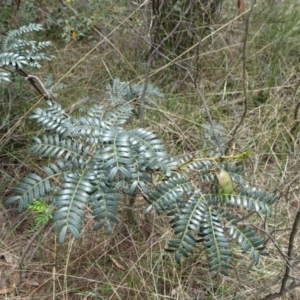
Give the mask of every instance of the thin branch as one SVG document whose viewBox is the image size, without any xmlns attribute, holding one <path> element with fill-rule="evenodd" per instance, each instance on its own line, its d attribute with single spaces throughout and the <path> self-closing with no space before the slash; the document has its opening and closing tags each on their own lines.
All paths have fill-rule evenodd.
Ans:
<svg viewBox="0 0 300 300">
<path fill-rule="evenodd" d="M 31 84 L 41 97 L 43 97 L 46 101 L 50 101 L 53 103 L 55 103 L 50 94 L 41 80 L 36 76 L 29 74 L 22 69 L 16 68 L 17 73 L 19 74 L 29 81 L 30 85 Z M 62 113 L 65 117 L 69 117 L 70 116 L 66 113 Z"/>
<path fill-rule="evenodd" d="M 37 76 L 31 75 L 30 74 L 25 78 L 31 82 L 31 84 L 35 86 L 35 82 L 33 81 L 37 81 L 40 86 L 40 89 L 41 87 L 43 93 L 45 94 L 42 96 L 48 100 L 52 101 L 51 97 L 49 93 L 42 82 Z"/>
<path fill-rule="evenodd" d="M 243 123 L 248 111 L 248 87 L 247 72 L 246 67 L 247 69 L 247 63 L 246 50 L 249 32 L 249 28 L 250 18 L 253 12 L 253 9 L 255 5 L 256 1 L 252 1 L 252 2 L 251 8 L 247 16 L 245 23 L 245 34 L 243 43 L 242 54 L 242 59 L 243 67 L 242 65 L 243 73 L 243 83 L 244 103 L 244 110 L 240 120 L 233 130 L 231 139 L 227 142 L 228 147 L 227 148 L 229 150 L 230 146 L 235 138 L 237 131 Z"/>
<path fill-rule="evenodd" d="M 45 87 L 41 82 L 42 81 L 35 76 L 29 74 L 22 69 L 16 68 L 17 73 L 19 74 L 29 81 L 32 86 L 33 86 L 40 96 L 41 96 L 46 100 L 50 100 L 52 103 L 53 101 L 49 95 Z M 35 79 L 41 85 L 39 86 L 37 85 Z"/>
<path fill-rule="evenodd" d="M 269 233 L 266 231 L 251 223 L 251 227 L 252 226 L 263 233 L 264 234 L 268 236 L 267 240 L 266 238 L 265 240 L 265 244 L 267 244 L 269 240 L 271 240 L 273 244 L 279 253 L 282 258 L 287 261 L 288 261 L 288 256 L 283 253 L 275 239 L 274 239 L 272 235 L 276 230 L 274 230 L 270 233 Z"/>
<path fill-rule="evenodd" d="M 296 283 L 292 282 L 289 286 L 288 281 L 291 277 L 291 273 L 293 269 L 290 262 L 292 261 L 292 257 L 294 249 L 294 245 L 297 232 L 299 228 L 300 220 L 300 210 L 298 210 L 293 225 L 289 240 L 289 244 L 288 249 L 286 266 L 284 275 L 281 282 L 281 287 L 279 292 L 273 294 L 269 294 L 261 300 L 268 300 L 275 299 L 279 297 L 283 297 L 289 291 L 299 286 L 300 284 L 300 283 Z"/>
<path fill-rule="evenodd" d="M 282 283 L 280 291 L 282 294 L 286 289 L 287 285 L 287 281 L 290 274 L 292 270 L 291 269 L 290 262 L 292 259 L 294 249 L 294 245 L 297 232 L 299 228 L 300 220 L 300 210 L 298 210 L 295 218 L 290 236 L 289 241 L 288 251 L 287 256 L 289 261 L 288 262 L 286 265 L 286 270 Z"/>
</svg>

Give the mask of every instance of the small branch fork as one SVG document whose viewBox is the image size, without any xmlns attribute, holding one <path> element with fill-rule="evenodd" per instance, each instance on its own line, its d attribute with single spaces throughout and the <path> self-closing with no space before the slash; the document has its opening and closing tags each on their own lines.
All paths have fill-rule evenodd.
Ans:
<svg viewBox="0 0 300 300">
<path fill-rule="evenodd" d="M 16 68 L 17 73 L 29 81 L 29 83 L 33 86 L 40 96 L 42 96 L 47 102 L 47 100 L 53 102 L 54 104 L 54 102 L 51 98 L 50 94 L 49 93 L 42 82 L 37 76 L 31 75 L 26 72 L 22 69 Z"/>
<path fill-rule="evenodd" d="M 53 101 L 51 98 L 49 93 L 42 82 L 39 78 L 33 75 L 31 75 L 24 71 L 24 70 L 17 67 L 15 67 L 16 72 L 23 77 L 29 81 L 32 86 L 33 86 L 40 96 L 41 96 L 46 100 L 50 100 L 52 103 Z M 0 69 L 4 69 L 7 70 L 5 67 L 8 65 L 2 65 L 4 66 L 0 66 Z M 38 83 L 38 84 L 36 83 L 37 81 Z"/>
<path fill-rule="evenodd" d="M 36 76 L 29 74 L 25 71 L 23 69 L 15 68 L 16 72 L 27 80 L 29 81 L 29 82 L 34 88 L 40 96 L 44 98 L 44 100 L 49 101 L 53 104 L 56 103 L 52 98 L 49 92 L 46 88 L 41 79 Z M 65 118 L 70 116 L 66 113 L 64 113 Z"/>
</svg>

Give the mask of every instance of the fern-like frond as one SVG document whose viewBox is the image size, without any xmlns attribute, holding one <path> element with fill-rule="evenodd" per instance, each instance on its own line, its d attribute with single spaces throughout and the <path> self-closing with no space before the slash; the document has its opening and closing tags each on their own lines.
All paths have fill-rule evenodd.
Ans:
<svg viewBox="0 0 300 300">
<path fill-rule="evenodd" d="M 102 141 L 111 144 L 104 148 L 97 153 L 93 157 L 93 162 L 102 164 L 102 169 L 106 172 L 108 181 L 114 180 L 117 176 L 121 176 L 121 178 L 132 179 L 132 160 L 134 156 L 132 152 L 130 140 L 128 134 L 126 134 L 126 131 L 120 130 L 114 132 L 110 131 L 111 134 L 106 133 L 103 137 Z"/>
<path fill-rule="evenodd" d="M 137 189 L 138 188 L 145 194 L 149 194 L 149 190 L 147 186 L 147 183 L 152 184 L 152 179 L 150 175 L 144 172 L 140 171 L 138 165 L 138 161 L 134 161 L 136 162 L 136 165 L 132 166 L 133 171 L 130 173 L 132 174 L 131 185 L 128 190 L 129 195 L 133 195 Z"/>
<path fill-rule="evenodd" d="M 21 53 L 26 57 L 29 59 L 34 57 L 37 55 L 44 55 L 44 53 L 40 53 L 39 51 L 52 45 L 52 42 L 48 41 L 39 42 L 33 41 L 29 41 L 26 39 L 15 39 L 11 45 L 9 46 L 7 50 L 17 52 L 21 54 Z M 31 50 L 26 49 L 26 47 L 30 49 Z"/>
<path fill-rule="evenodd" d="M 6 52 L 13 48 L 14 48 L 14 42 L 16 39 L 16 37 L 27 33 L 35 31 L 35 32 L 43 30 L 43 26 L 40 24 L 36 24 L 32 23 L 32 24 L 22 26 L 15 30 L 10 31 L 8 32 L 6 37 L 3 39 L 2 46 L 2 52 Z"/>
<path fill-rule="evenodd" d="M 56 186 L 60 184 L 60 178 L 67 175 L 71 172 L 82 172 L 87 169 L 85 163 L 75 158 L 70 161 L 64 161 L 57 159 L 55 164 L 51 162 L 46 166 L 41 166 L 45 173 L 42 178 L 36 174 L 30 174 L 26 177 L 21 180 L 13 190 L 13 196 L 6 200 L 6 206 L 14 202 L 18 202 L 18 207 L 19 213 L 27 209 L 28 205 L 33 203 L 34 199 L 44 199 L 49 196 L 53 198 L 58 191 Z"/>
<path fill-rule="evenodd" d="M 223 206 L 221 207 L 216 208 L 216 206 L 214 206 L 216 213 L 219 214 L 222 219 L 226 222 L 230 222 L 230 224 L 235 225 L 239 222 L 241 218 L 236 214 L 235 210 L 230 210 L 226 207 Z M 217 203 L 219 203 L 219 199 L 215 199 L 215 201 L 212 199 L 216 198 L 214 194 L 214 196 L 210 195 L 211 196 L 207 197 L 209 199 L 208 202 L 210 205 L 214 205 Z"/>
<path fill-rule="evenodd" d="M 38 199 L 43 197 L 51 191 L 51 187 L 50 182 L 48 177 L 44 179 L 37 175 L 32 173 L 27 176 L 21 180 L 13 190 L 14 195 L 5 201 L 6 205 L 10 204 L 17 201 L 18 203 L 18 211 L 21 212 L 27 208 L 29 204 L 33 203 L 34 199 Z"/>
<path fill-rule="evenodd" d="M 2 66 L 6 66 L 11 65 L 18 68 L 22 68 L 23 66 L 28 64 L 27 58 L 22 55 L 17 53 L 11 52 L 3 52 L 5 53 L 0 53 L 0 59 Z"/>
<path fill-rule="evenodd" d="M 143 91 L 144 87 L 144 83 L 140 84 L 132 84 L 130 89 L 131 95 L 127 98 L 134 97 L 140 97 Z M 147 96 L 158 97 L 156 98 L 161 98 L 164 96 L 159 90 L 159 89 L 150 83 L 148 83 L 146 93 Z M 146 99 L 146 103 L 149 103 L 149 99 Z"/>
<path fill-rule="evenodd" d="M 95 104 L 90 107 L 89 106 L 86 110 L 87 115 L 93 118 L 96 118 L 100 120 L 103 120 L 107 111 L 107 107 L 106 107 L 102 105 Z"/>
<path fill-rule="evenodd" d="M 130 89 L 130 85 L 126 82 L 121 82 L 119 78 L 115 78 L 112 84 L 107 84 L 106 87 L 107 90 L 109 94 L 108 93 L 110 99 L 109 99 L 112 103 L 113 105 L 117 105 L 121 102 L 120 101 L 125 100 L 127 94 L 129 94 Z"/>
<path fill-rule="evenodd" d="M 245 210 L 252 211 L 261 212 L 269 216 L 273 215 L 269 206 L 273 204 L 277 200 L 276 196 L 271 194 L 267 196 L 265 191 L 258 189 L 245 186 L 242 190 L 240 194 L 236 195 L 223 195 L 226 200 L 226 205 L 231 206 L 243 207 Z"/>
<path fill-rule="evenodd" d="M 178 167 L 180 170 L 183 169 L 187 171 L 201 171 L 201 173 L 207 173 L 211 172 L 211 168 L 217 164 L 211 160 L 205 158 L 199 157 L 194 157 L 194 156 L 190 154 L 182 156 L 178 160 Z"/>
<path fill-rule="evenodd" d="M 220 151 L 224 153 L 226 141 L 227 143 L 229 139 L 229 137 L 228 130 L 221 124 L 216 121 L 217 120 L 212 120 L 212 123 L 203 123 L 202 125 L 203 129 L 204 141 L 204 147 L 209 147 L 217 148 L 221 147 Z"/>
<path fill-rule="evenodd" d="M 120 105 L 113 110 L 109 112 L 105 115 L 105 120 L 107 120 L 112 126 L 116 127 L 124 124 L 132 117 L 133 113 L 132 114 L 133 109 L 131 105 Z"/>
<path fill-rule="evenodd" d="M 247 227 L 243 229 L 242 230 L 237 227 L 233 225 L 230 227 L 230 231 L 229 233 L 241 246 L 243 253 L 250 251 L 250 258 L 255 261 L 256 265 L 259 261 L 260 255 L 267 255 L 267 252 L 264 251 L 265 247 L 264 244 L 264 240 L 261 236 L 256 236 L 256 230 L 252 227 Z"/>
<path fill-rule="evenodd" d="M 53 205 L 59 208 L 53 213 L 53 221 L 57 224 L 53 227 L 53 231 L 60 230 L 59 237 L 58 239 L 60 243 L 64 242 L 68 231 L 76 238 L 80 238 L 80 232 L 82 228 L 82 220 L 85 215 L 84 212 L 86 210 L 86 206 L 91 199 L 91 195 L 95 189 L 89 181 L 89 177 L 84 174 L 70 173 L 65 176 L 64 182 L 61 185 L 60 190 L 56 199 Z"/>
<path fill-rule="evenodd" d="M 102 177 L 98 182 L 97 188 L 92 197 L 92 209 L 95 220 L 100 221 L 95 225 L 94 230 L 98 230 L 103 227 L 106 227 L 107 232 L 110 234 L 112 233 L 112 223 L 116 224 L 120 223 L 116 217 L 118 213 L 118 209 L 119 203 L 121 199 L 121 195 L 117 191 L 115 188 L 111 187 L 105 183 Z"/>
<path fill-rule="evenodd" d="M 201 158 L 197 157 L 197 158 L 190 154 L 182 156 L 178 159 L 177 160 L 177 167 L 180 171 L 184 170 L 187 174 L 189 174 L 198 180 L 202 183 L 214 183 L 216 179 L 214 173 L 211 172 L 211 170 L 215 165 L 216 167 L 216 163 L 210 160 L 205 158 Z"/>
<path fill-rule="evenodd" d="M 93 139 L 97 141 L 101 141 L 101 138 L 103 134 L 107 129 L 111 128 L 111 124 L 109 122 L 99 119 L 96 117 L 91 117 L 87 116 L 85 117 L 72 118 L 66 122 L 65 122 L 61 125 L 64 129 L 64 133 L 63 137 L 67 136 L 68 135 L 75 137 L 83 137 L 87 138 L 88 141 L 92 142 Z"/>
<path fill-rule="evenodd" d="M 107 87 L 108 93 L 108 100 L 114 105 L 118 105 L 125 101 L 130 101 L 134 99 L 138 100 L 141 95 L 144 88 L 144 84 L 134 84 L 132 85 L 128 82 L 121 82 L 119 78 L 115 78 L 117 79 L 114 79 L 112 84 L 107 84 L 106 89 Z M 159 98 L 163 97 L 163 94 L 155 87 L 151 84 L 147 85 L 146 95 L 148 95 L 154 97 L 159 97 Z M 151 103 L 150 99 L 146 99 L 146 103 Z"/>
<path fill-rule="evenodd" d="M 33 47 L 37 44 L 36 43 L 35 41 L 29 41 L 26 39 L 14 39 L 13 43 L 7 48 L 10 50 L 14 50 L 14 51 L 18 50 L 17 51 L 24 47 L 29 46 Z"/>
<path fill-rule="evenodd" d="M 52 101 L 47 101 L 49 108 L 43 109 L 39 108 L 35 109 L 33 113 L 29 118 L 32 119 L 36 120 L 36 122 L 40 124 L 47 130 L 55 131 L 56 133 L 61 134 L 65 133 L 67 130 L 68 125 L 62 126 L 65 122 L 69 124 L 68 118 L 65 114 L 65 112 L 61 107 L 59 104 L 51 102 Z"/>
<path fill-rule="evenodd" d="M 188 201 L 181 209 L 181 213 L 175 216 L 171 221 L 173 231 L 175 235 L 180 235 L 175 239 L 173 239 L 168 242 L 168 246 L 169 248 L 165 250 L 169 252 L 175 253 L 175 259 L 179 264 L 181 260 L 181 255 L 188 257 L 193 251 L 193 249 L 196 245 L 196 240 L 195 235 L 198 234 L 206 212 L 207 208 L 207 203 L 204 195 L 200 191 L 196 191 L 192 197 Z"/>
<path fill-rule="evenodd" d="M 7 35 L 3 40 L 2 47 L 2 54 L 0 54 L 0 59 L 4 65 L 12 65 L 15 67 L 21 68 L 24 64 L 40 68 L 41 66 L 37 61 L 46 60 L 50 60 L 55 56 L 47 56 L 47 54 L 41 51 L 46 48 L 53 44 L 49 41 L 43 41 L 41 42 L 31 41 L 25 38 L 16 38 L 22 35 L 34 31 L 38 31 L 43 29 L 40 24 L 31 24 L 27 26 L 23 26 L 16 30 L 10 31 Z"/>
<path fill-rule="evenodd" d="M 77 158 L 73 158 L 73 159 L 69 161 L 65 161 L 57 159 L 54 163 L 50 162 L 47 166 L 42 166 L 42 168 L 49 177 L 49 179 L 53 178 L 58 184 L 59 182 L 59 178 L 63 177 L 71 172 L 82 172 L 87 169 L 86 163 L 76 159 Z"/>
<path fill-rule="evenodd" d="M 137 159 L 141 162 L 139 165 L 141 170 L 143 171 L 147 169 L 149 170 L 154 169 L 161 169 L 168 177 L 171 173 L 171 168 L 175 166 L 176 162 L 172 160 L 171 156 L 167 153 L 166 149 L 161 140 L 157 138 L 157 135 L 142 128 L 138 128 L 127 131 L 130 136 L 130 142 L 135 151 L 137 155 Z"/>
<path fill-rule="evenodd" d="M 184 176 L 179 175 L 171 178 L 162 182 L 152 191 L 147 195 L 146 200 L 150 205 L 146 211 L 150 211 L 153 206 L 158 214 L 161 211 L 168 211 L 170 215 L 178 215 L 182 213 L 182 209 L 185 205 L 186 199 L 188 199 L 194 191 L 194 187 L 188 179 Z"/>
<path fill-rule="evenodd" d="M 203 183 L 214 183 L 216 180 L 215 174 L 211 169 L 216 169 L 217 171 L 222 170 L 228 172 L 233 182 L 236 182 L 241 185 L 247 184 L 244 178 L 245 171 L 242 166 L 235 167 L 234 164 L 229 164 L 224 165 L 218 161 L 218 155 L 214 160 L 207 158 L 198 156 L 194 156 L 190 154 L 181 157 L 177 159 L 178 163 L 178 169 L 187 172 L 194 172 L 193 174 Z M 198 171 L 196 176 L 195 171 Z"/>
<path fill-rule="evenodd" d="M 37 61 L 47 60 L 50 61 L 55 56 L 47 56 L 47 54 L 45 53 L 38 52 L 38 49 L 30 49 L 32 50 L 27 50 L 19 51 L 20 53 L 26 57 L 28 65 L 33 66 L 31 67 L 41 68 L 41 64 Z"/>
<path fill-rule="evenodd" d="M 39 50 L 41 50 L 47 48 L 47 47 L 52 46 L 52 42 L 50 41 L 40 41 L 42 42 L 38 42 L 35 47 Z"/>
<path fill-rule="evenodd" d="M 89 151 L 89 146 L 86 146 L 82 143 L 78 141 L 69 139 L 61 139 L 59 135 L 44 135 L 42 140 L 36 137 L 33 138 L 35 145 L 31 147 L 29 151 L 33 154 L 38 155 L 58 158 L 62 158 L 65 160 L 73 159 L 75 158 L 80 159 L 82 162 L 87 155 Z"/>
<path fill-rule="evenodd" d="M 209 270 L 214 273 L 215 277 L 218 274 L 228 275 L 226 270 L 232 268 L 228 263 L 232 257 L 232 253 L 230 249 L 230 243 L 224 231 L 218 214 L 214 212 L 212 208 L 208 207 L 205 214 L 199 234 L 202 239 L 200 240 L 206 248 L 208 255 L 209 266 Z"/>
</svg>

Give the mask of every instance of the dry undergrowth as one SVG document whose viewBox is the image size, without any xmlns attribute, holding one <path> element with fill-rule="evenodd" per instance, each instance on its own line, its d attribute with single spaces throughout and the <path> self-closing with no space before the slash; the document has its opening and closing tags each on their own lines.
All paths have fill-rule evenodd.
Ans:
<svg viewBox="0 0 300 300">
<path fill-rule="evenodd" d="M 240 119 L 245 107 L 245 83 L 246 79 L 248 109 L 242 125 L 236 133 L 232 151 L 240 152 L 246 150 L 252 151 L 252 155 L 243 163 L 247 166 L 249 179 L 257 186 L 278 192 L 279 200 L 274 209 L 274 216 L 266 220 L 256 220 L 258 228 L 269 233 L 267 246 L 270 256 L 263 258 L 258 266 L 254 266 L 241 254 L 237 256 L 237 267 L 229 277 L 210 279 L 206 266 L 205 254 L 201 248 L 179 267 L 163 250 L 170 232 L 166 231 L 168 220 L 165 216 L 144 215 L 145 205 L 138 200 L 133 207 L 123 207 L 121 224 L 116 227 L 112 237 L 92 230 L 92 219 L 87 219 L 81 241 L 70 240 L 63 245 L 57 244 L 56 237 L 48 228 L 34 240 L 27 252 L 23 262 L 21 283 L 16 286 L 20 277 L 20 259 L 33 234 L 28 230 L 35 225 L 31 214 L 17 215 L 14 208 L 7 209 L 1 206 L 0 221 L 0 299 L 173 299 L 261 299 L 266 294 L 278 292 L 285 269 L 285 259 L 281 256 L 287 254 L 288 241 L 293 222 L 299 207 L 299 131 L 297 110 L 299 78 L 297 37 L 299 9 L 290 1 L 275 3 L 271 1 L 257 1 L 250 19 L 245 62 L 243 58 L 243 47 L 245 28 L 245 17 L 237 16 L 236 7 L 224 5 L 213 32 L 207 32 L 198 58 L 199 68 L 198 80 L 213 119 L 222 124 L 229 130 L 229 136 Z M 56 59 L 43 69 L 40 75 L 53 73 L 56 80 L 60 79 L 69 85 L 62 92 L 61 101 L 65 106 L 101 101 L 96 95 L 102 94 L 105 84 L 114 77 L 137 82 L 143 80 L 145 72 L 145 59 L 149 46 L 143 42 L 142 36 L 147 36 L 147 30 L 122 14 L 116 19 L 122 26 L 115 26 L 115 30 L 108 42 L 99 33 L 95 32 L 96 42 L 89 43 L 72 41 L 67 44 L 60 43 L 55 51 Z M 191 50 L 191 57 L 178 58 L 175 65 L 161 58 L 156 58 L 150 71 L 150 80 L 165 91 L 166 98 L 147 111 L 147 125 L 161 134 L 174 155 L 202 148 L 202 122 L 208 122 L 208 115 L 186 69 L 190 62 L 195 62 L 195 52 Z M 1 143 L 14 146 L 2 148 L 0 158 L 1 168 L 0 190 L 4 200 L 9 194 L 9 190 L 27 170 L 38 168 L 38 163 L 25 155 L 24 149 L 25 141 L 24 134 L 33 135 L 35 130 L 31 125 L 23 126 L 25 111 L 32 108 L 38 100 L 28 91 L 30 108 L 25 105 L 19 122 L 11 121 L 9 134 L 1 132 Z M 280 299 L 300 299 L 300 293 L 296 288 Z M 144 21 L 145 11 L 135 6 L 130 12 Z M 295 264 L 290 281 L 299 282 L 299 266 Z M 299 251 L 299 237 L 295 239 L 294 257 Z M 245 0 L 245 16 L 251 5 Z M 246 65 L 246 77 L 242 75 Z M 92 94 L 92 100 L 85 97 Z M 13 96 L 10 103 L 15 105 Z"/>
</svg>

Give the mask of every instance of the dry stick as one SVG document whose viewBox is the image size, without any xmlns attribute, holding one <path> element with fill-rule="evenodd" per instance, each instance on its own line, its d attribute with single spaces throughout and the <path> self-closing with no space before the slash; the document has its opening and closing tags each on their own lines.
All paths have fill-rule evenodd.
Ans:
<svg viewBox="0 0 300 300">
<path fill-rule="evenodd" d="M 289 190 L 294 182 L 300 178 L 300 175 L 299 175 L 295 177 L 289 182 L 284 184 L 283 184 L 276 189 L 278 190 L 282 190 L 284 186 L 284 185 L 288 185 L 287 191 L 286 194 L 289 194 Z M 268 284 L 269 287 L 274 285 L 278 283 L 281 279 L 282 281 L 283 276 L 284 275 L 280 274 L 276 276 L 275 279 Z M 268 289 L 266 288 L 261 288 L 255 293 L 254 297 L 256 298 Z M 297 266 L 300 262 L 299 260 L 295 259 L 294 260 L 294 261 L 291 265 L 290 263 L 290 268 L 292 269 Z M 293 283 L 291 283 L 291 284 L 288 288 L 288 290 L 294 289 L 294 288 L 298 287 L 298 284 L 297 286 Z M 282 257 L 286 260 L 290 260 L 289 256 L 283 255 L 280 253 Z M 281 192 L 281 196 L 278 197 L 281 198 L 283 194 L 283 192 Z M 295 278 L 289 275 L 290 278 L 295 279 Z M 294 229 L 294 225 L 292 228 L 292 232 Z M 272 242 L 275 244 L 275 241 Z M 276 295 L 275 299 L 277 296 L 277 294 L 274 295 Z M 294 223 L 296 220 L 295 218 Z M 271 296 L 269 295 L 268 295 L 269 297 Z M 272 295 L 273 297 L 275 296 L 273 295 Z M 273 298 L 268 298 L 271 299 Z"/>
<path fill-rule="evenodd" d="M 228 146 L 227 149 L 230 149 L 230 146 L 234 139 L 238 129 L 240 128 L 248 111 L 248 96 L 247 89 L 248 91 L 247 71 L 246 69 L 247 65 L 246 48 L 248 39 L 249 29 L 250 18 L 253 12 L 254 4 L 255 6 L 255 1 L 253 0 L 252 3 L 251 8 L 247 16 L 245 23 L 245 34 L 243 44 L 242 54 L 243 70 L 243 83 L 244 103 L 244 110 L 241 118 L 239 122 L 235 127 L 233 130 L 232 137 L 227 143 Z"/>
<path fill-rule="evenodd" d="M 44 95 L 43 95 L 45 99 L 52 101 L 51 97 L 48 91 L 45 87 L 41 80 L 36 76 L 32 75 L 29 74 L 26 78 L 26 79 L 30 81 L 31 84 L 35 87 L 36 87 L 35 82 L 36 80 L 40 86 L 41 87 L 43 92 L 44 92 Z"/>
<path fill-rule="evenodd" d="M 283 259 L 288 260 L 288 257 L 283 253 L 275 239 L 274 239 L 272 235 L 276 232 L 276 229 L 275 229 L 270 233 L 269 233 L 266 231 L 252 224 L 251 224 L 253 227 L 260 231 L 264 234 L 268 236 L 269 237 L 265 240 L 265 244 L 266 244 L 271 240 L 273 244 Z"/>
<path fill-rule="evenodd" d="M 23 268 L 23 262 L 28 251 L 30 247 L 38 235 L 42 232 L 45 227 L 49 224 L 50 220 L 49 220 L 46 222 L 36 231 L 28 242 L 22 253 L 21 258 L 20 256 L 19 267 L 19 275 L 18 279 L 16 283 L 16 288 L 22 282 Z"/>
<path fill-rule="evenodd" d="M 56 103 L 51 97 L 50 93 L 48 91 L 41 80 L 36 76 L 29 74 L 22 69 L 16 68 L 16 70 L 18 73 L 19 74 L 29 81 L 29 83 L 33 86 L 40 96 L 41 96 L 47 101 L 51 101 L 52 104 Z M 68 118 L 68 114 L 64 113 L 63 115 Z M 38 85 L 36 83 L 37 81 Z"/>
<path fill-rule="evenodd" d="M 38 93 L 40 95 L 46 100 L 50 100 L 50 101 L 54 102 L 50 99 L 48 99 L 46 95 L 49 93 L 45 92 L 44 93 L 44 88 L 46 92 L 46 90 L 43 84 L 42 84 L 40 88 L 35 82 L 35 76 L 29 75 L 24 71 L 24 70 L 17 68 L 15 68 L 18 74 L 28 79 L 28 80 Z M 10 134 L 18 125 L 22 119 L 23 118 L 27 116 L 31 111 L 33 109 L 30 109 L 30 110 L 26 112 L 24 116 L 20 119 L 3 135 L 0 140 L 1 144 L 2 147 L 9 142 L 10 138 Z M 4 68 L 2 65 L 1 68 Z M 38 80 L 39 82 L 41 81 L 39 80 Z M 65 115 L 66 117 L 68 116 L 66 115 Z"/>
<path fill-rule="evenodd" d="M 279 292 L 272 294 L 267 295 L 266 297 L 261 300 L 268 300 L 275 299 L 279 297 L 285 296 L 286 293 L 291 290 L 299 286 L 300 284 L 300 283 L 296 283 L 292 282 L 288 287 L 288 280 L 290 279 L 290 275 L 292 271 L 292 265 L 289 263 L 291 262 L 293 253 L 295 240 L 298 229 L 300 222 L 300 210 L 298 210 L 293 225 L 289 240 L 289 244 L 288 248 L 287 259 L 288 259 L 286 264 L 285 273 L 281 283 L 281 287 Z"/>
<path fill-rule="evenodd" d="M 40 96 L 42 96 L 45 100 L 49 100 L 52 102 L 53 102 L 47 90 L 44 85 L 38 77 L 31 75 L 26 72 L 22 69 L 16 68 L 17 73 L 19 74 L 29 81 L 32 86 L 33 86 Z M 40 87 L 37 85 L 35 81 L 36 81 L 39 83 Z"/>
</svg>

